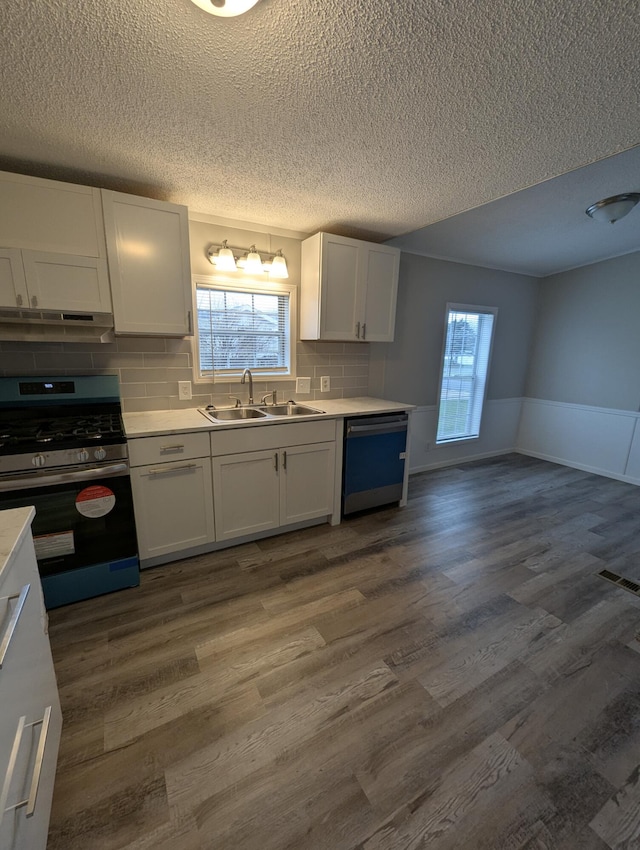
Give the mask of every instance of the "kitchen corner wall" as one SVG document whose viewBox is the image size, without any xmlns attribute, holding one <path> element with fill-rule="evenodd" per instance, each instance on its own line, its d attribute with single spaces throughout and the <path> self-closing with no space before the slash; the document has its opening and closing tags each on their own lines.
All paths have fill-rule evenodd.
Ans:
<svg viewBox="0 0 640 850">
<path fill-rule="evenodd" d="M 193 398 L 187 402 L 178 399 L 178 381 L 193 380 L 192 340 L 155 337 L 118 337 L 113 343 L 0 342 L 0 375 L 38 375 L 116 374 L 119 378 L 124 412 L 200 407 L 210 403 L 229 404 L 229 395 L 246 396 L 248 388 L 237 383 L 217 383 L 193 384 Z M 369 380 L 369 343 L 297 342 L 297 376 L 311 378 L 311 393 L 305 394 L 295 393 L 295 381 L 254 382 L 254 397 L 258 398 L 275 388 L 279 400 L 316 401 L 319 406 L 323 399 L 367 395 Z M 287 260 L 291 282 L 300 285 L 300 244 L 303 234 L 269 234 L 266 228 L 252 230 L 209 216 L 195 214 L 190 221 L 190 235 L 192 274 L 211 276 L 214 270 L 206 257 L 206 250 L 211 243 L 219 244 L 225 237 L 230 245 L 248 247 L 254 243 L 260 251 L 271 252 L 281 248 Z M 331 376 L 331 392 L 320 393 L 320 376 Z"/>
</svg>

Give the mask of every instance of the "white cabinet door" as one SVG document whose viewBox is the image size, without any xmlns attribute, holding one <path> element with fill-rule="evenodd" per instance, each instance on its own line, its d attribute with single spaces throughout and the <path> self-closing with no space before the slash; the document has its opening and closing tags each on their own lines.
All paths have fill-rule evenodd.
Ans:
<svg viewBox="0 0 640 850">
<path fill-rule="evenodd" d="M 333 501 L 335 454 L 335 443 L 327 443 L 289 447 L 282 450 L 282 471 L 280 524 L 285 525 L 331 514 L 333 510 Z"/>
<path fill-rule="evenodd" d="M 370 246 L 365 250 L 363 258 L 365 302 L 361 335 L 364 340 L 374 342 L 393 342 L 394 336 L 400 252 L 381 246 Z"/>
<path fill-rule="evenodd" d="M 116 333 L 161 336 L 184 336 L 192 334 L 190 262 L 188 224 L 188 211 L 184 206 L 103 190 L 102 194 L 108 258 Z"/>
<path fill-rule="evenodd" d="M 151 558 L 213 542 L 215 537 L 211 465 L 209 457 L 183 461 L 131 468 L 131 478 L 140 560 Z"/>
<path fill-rule="evenodd" d="M 28 297 L 21 253 L 20 249 L 0 248 L 0 307 L 28 307 Z"/>
<path fill-rule="evenodd" d="M 280 456 L 277 450 L 267 450 L 217 457 L 213 458 L 213 475 L 215 499 L 215 513 L 217 540 L 220 541 L 277 528 L 280 523 L 279 517 L 280 467 Z"/>
<path fill-rule="evenodd" d="M 358 317 L 361 311 L 360 304 L 361 292 L 358 288 L 360 256 L 360 247 L 328 235 L 322 242 L 321 299 L 321 318 L 320 339 L 335 340 L 356 339 Z"/>
<path fill-rule="evenodd" d="M 0 635 L 4 635 L 14 615 L 20 611 L 0 671 L 0 806 L 4 812 L 0 826 L 0 850 L 45 850 L 62 720 L 56 682 L 49 643 L 44 627 L 45 618 L 39 577 L 32 538 L 30 532 L 22 541 L 8 575 L 0 587 Z M 20 609 L 20 592 L 25 597 Z"/>
<path fill-rule="evenodd" d="M 32 308 L 87 313 L 98 312 L 111 313 L 111 302 L 106 262 L 102 259 L 50 252 L 28 251 L 22 251 L 29 302 L 27 306 Z"/>
<path fill-rule="evenodd" d="M 42 251 L 51 251 L 89 257 L 105 257 L 105 242 L 100 193 L 100 189 L 4 172 L 0 172 L 0 245 Z"/>
</svg>

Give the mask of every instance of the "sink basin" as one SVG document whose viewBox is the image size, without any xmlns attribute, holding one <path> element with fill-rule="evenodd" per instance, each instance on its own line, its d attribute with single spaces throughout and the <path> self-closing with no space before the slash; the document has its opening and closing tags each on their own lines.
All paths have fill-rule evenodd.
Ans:
<svg viewBox="0 0 640 850">
<path fill-rule="evenodd" d="M 234 408 L 218 410 L 209 412 L 209 416 L 217 420 L 243 420 L 260 418 L 264 418 L 266 414 L 260 410 L 253 408 L 241 408 Z"/>
<path fill-rule="evenodd" d="M 272 415 L 281 416 L 309 415 L 323 412 L 322 411 L 302 405 L 292 404 L 284 404 L 280 405 L 271 405 L 260 408 L 260 410 Z"/>
</svg>

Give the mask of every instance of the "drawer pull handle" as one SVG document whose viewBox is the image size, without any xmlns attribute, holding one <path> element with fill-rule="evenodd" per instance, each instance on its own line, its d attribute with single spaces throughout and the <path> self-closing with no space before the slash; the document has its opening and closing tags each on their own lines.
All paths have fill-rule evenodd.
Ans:
<svg viewBox="0 0 640 850">
<path fill-rule="evenodd" d="M 175 451 L 182 450 L 185 448 L 184 444 L 176 444 L 172 445 L 161 446 L 159 451 Z"/>
<path fill-rule="evenodd" d="M 152 475 L 157 475 L 168 474 L 177 471 L 191 469 L 196 468 L 197 464 L 195 463 L 189 463 L 178 466 L 172 465 L 162 468 L 164 467 L 150 469 L 149 472 Z"/>
<path fill-rule="evenodd" d="M 19 720 L 2 791 L 0 795 L 0 821 L 6 813 L 26 806 L 25 817 L 31 817 L 35 811 L 49 728 L 52 710 L 52 706 L 48 706 L 45 710 L 43 719 L 26 724 L 26 716 L 22 716 Z M 41 728 L 28 797 L 12 805 L 7 807 L 6 804 L 16 765 L 21 743 L 25 729 L 41 724 Z"/>
<path fill-rule="evenodd" d="M 25 602 L 30 589 L 30 583 L 21 588 L 20 593 L 2 598 L 7 601 L 14 599 L 18 600 L 1 641 L 0 646 L 0 669 L 2 669 L 8 649 L 17 625 Z"/>
</svg>

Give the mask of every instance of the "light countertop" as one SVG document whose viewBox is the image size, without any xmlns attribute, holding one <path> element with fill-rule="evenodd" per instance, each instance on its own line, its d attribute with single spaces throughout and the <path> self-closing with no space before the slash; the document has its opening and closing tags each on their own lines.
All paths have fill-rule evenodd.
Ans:
<svg viewBox="0 0 640 850">
<path fill-rule="evenodd" d="M 262 419 L 215 423 L 209 420 L 195 408 L 179 410 L 163 410 L 122 414 L 127 437 L 131 439 L 139 437 L 199 431 L 206 431 L 242 427 L 264 427 L 270 424 L 294 421 L 305 421 L 326 418 L 341 418 L 345 416 L 398 412 L 412 410 L 415 405 L 371 397 L 357 397 L 353 398 L 318 400 L 301 403 L 318 409 L 321 413 L 306 416 L 280 417 L 267 420 Z"/>
<path fill-rule="evenodd" d="M 4 510 L 0 510 L 0 580 L 10 567 L 23 539 L 29 530 L 35 513 L 34 506 Z"/>
</svg>

